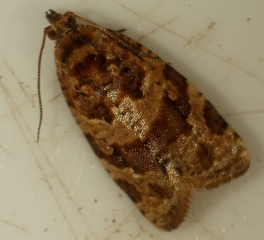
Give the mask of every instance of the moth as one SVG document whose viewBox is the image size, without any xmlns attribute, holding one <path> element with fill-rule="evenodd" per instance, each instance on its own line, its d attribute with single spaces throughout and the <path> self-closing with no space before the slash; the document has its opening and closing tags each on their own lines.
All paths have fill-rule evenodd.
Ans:
<svg viewBox="0 0 264 240">
<path fill-rule="evenodd" d="M 147 219 L 155 224 L 158 228 L 169 231 L 178 227 L 182 222 L 187 214 L 192 193 L 196 190 L 211 189 L 240 176 L 248 169 L 250 162 L 249 154 L 242 140 L 219 114 L 209 101 L 185 78 L 155 54 L 139 43 L 129 38 L 117 31 L 106 29 L 71 12 L 67 12 L 63 15 L 51 10 L 45 14 L 51 25 L 44 29 L 44 35 L 39 59 L 38 82 L 38 89 L 40 94 L 40 69 L 42 52 L 44 47 L 46 36 L 56 41 L 55 50 L 55 60 L 59 82 L 65 98 L 71 111 L 80 127 L 105 168 L 120 187 L 127 193 Z M 76 19 L 86 23 L 86 25 L 77 24 Z"/>
</svg>

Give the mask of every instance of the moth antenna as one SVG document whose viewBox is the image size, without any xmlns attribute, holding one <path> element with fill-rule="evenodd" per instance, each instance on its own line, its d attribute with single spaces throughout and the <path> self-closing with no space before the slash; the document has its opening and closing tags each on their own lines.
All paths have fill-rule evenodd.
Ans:
<svg viewBox="0 0 264 240">
<path fill-rule="evenodd" d="M 41 95 L 40 78 L 41 67 L 41 63 L 43 51 L 45 44 L 46 36 L 46 32 L 44 31 L 42 43 L 40 50 L 38 61 L 38 71 L 37 84 L 38 100 L 39 104 L 40 116 L 38 128 L 37 135 L 37 142 L 39 142 L 40 132 L 42 123 L 43 115 L 43 111 Z"/>
<path fill-rule="evenodd" d="M 136 49 L 132 46 L 128 44 L 124 41 L 122 39 L 118 38 L 110 31 L 93 22 L 75 14 L 72 12 L 68 12 L 72 15 L 77 19 L 78 19 L 87 23 L 93 26 L 98 28 L 99 29 L 104 32 L 119 43 L 126 48 L 137 55 L 143 57 L 147 58 L 154 61 L 161 62 L 166 63 L 164 64 L 170 65 L 170 63 L 166 62 L 160 58 L 158 57 L 152 57 L 141 52 Z"/>
</svg>

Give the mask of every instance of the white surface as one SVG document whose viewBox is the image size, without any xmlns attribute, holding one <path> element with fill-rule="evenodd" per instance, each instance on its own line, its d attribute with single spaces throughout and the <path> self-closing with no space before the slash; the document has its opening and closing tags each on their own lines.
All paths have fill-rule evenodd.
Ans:
<svg viewBox="0 0 264 240">
<path fill-rule="evenodd" d="M 145 240 L 149 239 L 214 240 L 222 239 L 257 240 L 264 239 L 264 116 L 264 4 L 262 0 L 257 1 L 237 0 L 202 1 L 192 0 L 166 1 L 162 0 L 136 1 L 107 0 L 65 1 L 1 0 L 0 17 L 1 32 L 0 45 L 1 50 L 0 59 L 0 135 L 0 240 L 61 239 L 65 240 L 72 239 Z M 54 42 L 47 40 L 43 58 L 41 81 L 44 116 L 40 142 L 36 144 L 36 138 L 39 115 L 36 84 L 37 62 L 44 27 L 49 25 L 44 16 L 44 12 L 51 8 L 62 13 L 70 10 L 105 27 L 117 30 L 126 27 L 128 36 L 142 43 L 167 61 L 201 90 L 226 119 L 243 138 L 251 154 L 252 162 L 250 169 L 244 176 L 215 190 L 196 193 L 193 198 L 190 211 L 185 221 L 180 228 L 169 233 L 159 231 L 142 216 L 134 205 L 107 175 L 94 155 L 68 110 L 58 85 L 53 58 L 53 50 Z"/>
</svg>

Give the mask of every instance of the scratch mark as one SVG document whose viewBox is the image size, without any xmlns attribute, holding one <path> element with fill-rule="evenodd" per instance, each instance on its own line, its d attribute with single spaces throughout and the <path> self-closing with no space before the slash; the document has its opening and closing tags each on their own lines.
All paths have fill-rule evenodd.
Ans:
<svg viewBox="0 0 264 240">
<path fill-rule="evenodd" d="M 229 61 L 231 61 L 231 59 L 226 59 L 222 57 L 221 57 L 205 48 L 197 45 L 196 43 L 193 43 L 195 47 L 199 48 L 218 59 L 224 62 L 230 64 L 228 65 L 233 65 L 233 63 Z M 262 79 L 256 75 L 247 70 L 246 70 L 241 67 L 237 66 L 235 67 L 241 71 L 241 72 L 245 73 L 255 79 L 261 82 L 264 82 L 264 79 Z M 189 40 L 181 35 L 176 33 L 165 27 L 164 29 L 169 32 L 183 40 L 187 41 L 188 42 Z"/>
<path fill-rule="evenodd" d="M 3 57 L 4 63 L 5 61 L 6 66 L 10 72 L 13 76 L 19 86 L 19 87 L 22 91 L 29 101 L 30 103 L 31 101 L 32 106 L 34 106 L 34 102 L 32 97 L 30 96 L 21 83 L 17 77 L 14 70 L 13 69 L 5 57 Z"/>
<path fill-rule="evenodd" d="M 138 12 L 131 9 L 126 6 L 127 5 L 122 4 L 119 2 L 115 0 L 111 0 L 120 6 L 121 7 L 134 14 L 140 18 L 137 21 L 137 23 L 141 21 L 143 19 L 147 19 L 147 16 L 162 4 L 162 1 L 161 1 L 152 7 L 151 9 L 151 6 L 145 14 L 144 12 L 144 15 L 139 14 Z M 155 24 L 157 25 L 156 22 Z M 154 23 L 153 21 L 152 23 Z"/>
<path fill-rule="evenodd" d="M 123 4 L 120 3 L 120 2 L 112 1 L 114 2 L 123 8 L 132 13 L 140 17 L 141 17 L 139 13 L 129 8 Z"/>
<path fill-rule="evenodd" d="M 36 164 L 41 172 L 44 180 L 52 195 L 54 200 L 56 203 L 61 213 L 74 237 L 74 239 L 78 240 L 79 239 L 76 234 L 61 204 L 60 203 L 59 199 L 57 197 L 53 187 L 49 180 L 49 178 L 43 169 L 41 164 L 40 163 L 39 159 L 35 154 L 30 144 L 30 148 L 29 148 L 36 163 Z M 55 171 L 53 167 L 49 161 L 48 156 L 46 156 L 45 152 L 39 147 L 45 159 L 49 166 L 52 170 L 54 174 L 54 175 L 64 190 L 66 192 L 67 192 L 66 188 L 64 184 L 59 177 L 57 172 Z M 70 197 L 70 201 L 72 202 L 72 200 Z"/>
<path fill-rule="evenodd" d="M 75 5 L 73 9 L 77 9 L 79 6 L 83 4 L 84 0 L 81 0 L 80 2 Z"/>
<path fill-rule="evenodd" d="M 63 94 L 61 92 L 55 96 L 46 103 L 45 105 L 47 105 L 53 101 L 58 98 Z"/>
<path fill-rule="evenodd" d="M 8 225 L 24 232 L 30 233 L 29 230 L 24 227 L 22 227 L 16 224 L 10 222 L 10 221 L 3 219 L 0 218 L 0 222 L 4 223 Z"/>
<path fill-rule="evenodd" d="M 49 181 L 38 159 L 35 155 L 33 150 L 30 144 L 29 144 L 29 148 L 31 152 L 34 157 L 36 163 L 43 176 L 43 177 L 53 196 L 60 210 L 62 215 L 67 223 L 69 227 L 69 229 L 73 234 L 75 237 L 75 239 L 78 239 L 68 219 L 66 214 L 62 208 L 58 199 L 57 198 L 52 186 L 52 185 Z M 0 83 L 2 85 L 2 89 L 5 90 L 5 96 L 7 100 L 9 106 L 11 110 L 11 112 L 15 119 L 25 141 L 25 142 L 29 143 L 29 140 L 27 138 L 22 126 L 19 121 L 18 118 L 13 109 L 14 105 L 15 105 L 9 93 L 5 87 Z M 66 187 L 56 171 L 55 171 L 48 158 L 45 154 L 43 150 L 40 148 L 42 151 L 42 153 L 48 163 L 50 167 L 53 171 L 56 178 L 69 197 L 70 195 L 68 192 Z M 78 209 L 76 202 L 75 204 L 71 198 L 71 201 L 77 210 L 77 207 Z M 23 121 L 25 121 L 21 116 L 19 111 L 17 112 Z M 80 212 L 80 214 L 82 218 L 82 214 Z M 25 124 L 27 127 L 26 123 Z"/>
<path fill-rule="evenodd" d="M 238 65 L 241 61 L 240 60 L 235 63 L 231 64 L 231 67 L 230 66 L 229 71 L 225 78 L 224 77 L 223 82 L 227 81 L 234 73 L 235 72 L 235 68 L 240 68 L 236 66 L 238 66 Z M 232 59 L 230 58 L 228 58 L 229 62 L 231 63 Z"/>
<path fill-rule="evenodd" d="M 199 45 L 200 41 L 208 34 L 208 32 L 212 30 L 216 24 L 214 21 L 210 23 L 207 28 L 202 35 L 197 38 L 196 36 L 192 36 L 184 47 L 186 47 L 190 44 L 193 43 L 195 45 Z"/>
<path fill-rule="evenodd" d="M 229 211 L 227 211 L 231 214 L 234 214 L 232 215 L 236 217 L 239 216 L 239 211 L 237 211 L 236 206 L 233 204 L 232 203 L 227 195 L 225 193 L 225 198 L 226 202 L 232 210 L 232 212 L 230 213 L 230 209 Z"/>
<path fill-rule="evenodd" d="M 235 113 L 226 114 L 224 115 L 228 118 L 239 115 L 245 115 L 256 114 L 263 113 L 264 111 L 264 109 L 260 109 L 260 110 L 245 111 L 243 111 Z"/>
<path fill-rule="evenodd" d="M 158 3 L 154 6 L 153 7 L 148 9 L 149 10 L 148 12 L 144 14 L 144 17 L 138 13 L 139 12 L 133 10 L 129 8 L 125 5 L 115 0 L 112 1 L 114 2 L 120 6 L 121 7 L 132 13 L 136 15 L 142 19 L 144 18 L 145 19 L 147 15 L 160 5 L 162 4 L 162 1 Z"/>
<path fill-rule="evenodd" d="M 23 85 L 26 83 L 22 82 L 19 82 L 17 83 L 23 87 L 24 86 L 24 88 L 29 88 L 31 86 L 28 85 Z"/>
<path fill-rule="evenodd" d="M 161 25 L 157 25 L 157 28 L 154 29 L 146 34 L 145 34 L 141 37 L 135 40 L 138 42 L 145 38 L 146 37 L 152 34 L 160 29 L 165 29 L 165 26 L 170 23 L 174 21 L 176 19 L 178 19 L 176 17 L 169 20 L 169 21 Z"/>
<path fill-rule="evenodd" d="M 23 118 L 21 114 L 18 110 L 16 112 L 15 110 L 17 107 L 14 102 L 10 93 L 2 83 L 0 82 L 1 87 L 3 90 L 4 96 L 6 100 L 12 115 L 14 118 L 20 130 L 24 137 L 26 136 L 24 129 L 21 125 L 20 121 L 18 119 L 18 115 L 22 120 Z M 29 126 L 25 124 L 25 127 L 26 125 L 28 131 L 30 132 L 30 130 Z M 29 142 L 27 138 L 27 143 Z"/>
<path fill-rule="evenodd" d="M 207 228 L 211 226 L 210 225 L 209 223 L 208 226 L 202 225 L 201 228 L 205 234 L 209 237 L 211 237 L 208 239 L 215 239 L 213 240 L 221 239 L 219 238 L 214 234 L 212 234 L 214 233 Z"/>
<path fill-rule="evenodd" d="M 14 157 L 11 153 L 11 152 L 8 151 L 8 149 L 1 145 L 0 144 L 0 149 L 1 149 L 9 156 L 13 159 L 14 159 Z"/>
<path fill-rule="evenodd" d="M 74 124 L 71 124 L 68 129 L 67 128 L 64 132 L 63 130 L 63 135 L 58 139 L 60 140 L 55 139 L 55 137 L 51 138 L 52 140 L 56 140 L 56 144 L 54 146 L 55 149 L 60 143 L 67 135 L 71 130 L 72 129 L 77 127 L 76 123 L 74 121 Z"/>
</svg>

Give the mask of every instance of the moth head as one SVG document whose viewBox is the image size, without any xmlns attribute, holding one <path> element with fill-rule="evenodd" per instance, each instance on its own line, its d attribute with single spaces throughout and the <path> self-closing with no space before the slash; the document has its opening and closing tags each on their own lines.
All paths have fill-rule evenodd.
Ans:
<svg viewBox="0 0 264 240">
<path fill-rule="evenodd" d="M 62 36 L 64 31 L 65 31 L 68 29 L 73 29 L 76 24 L 76 19 L 71 12 L 68 12 L 63 15 L 58 13 L 53 10 L 48 10 L 50 11 L 46 12 L 46 16 L 47 20 L 52 24 L 44 30 L 47 35 L 51 40 L 55 40 L 58 39 L 59 36 Z"/>
</svg>

